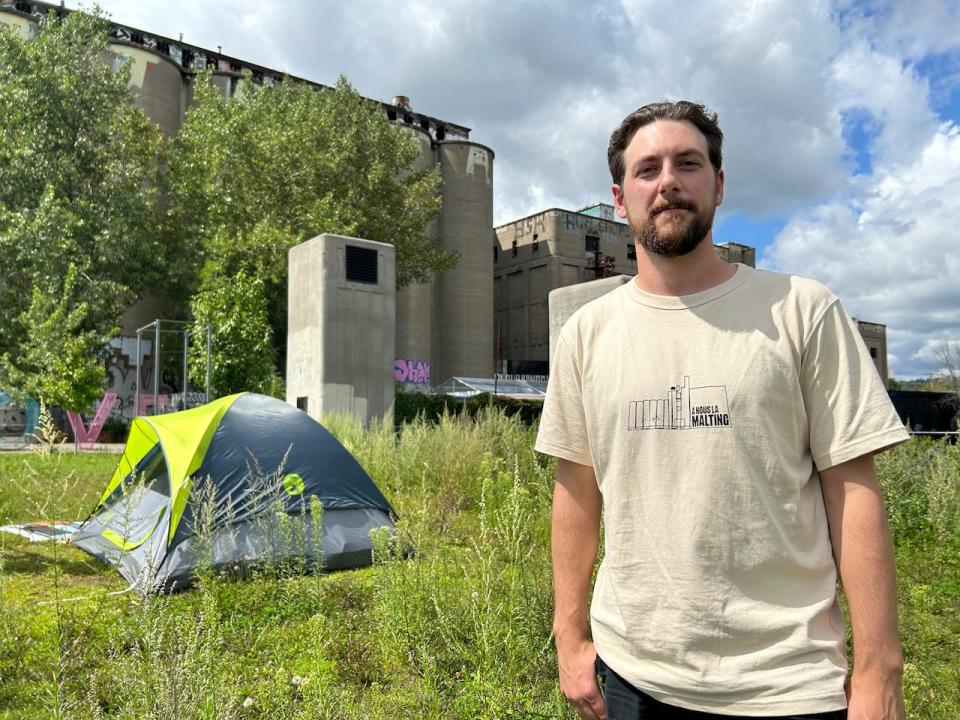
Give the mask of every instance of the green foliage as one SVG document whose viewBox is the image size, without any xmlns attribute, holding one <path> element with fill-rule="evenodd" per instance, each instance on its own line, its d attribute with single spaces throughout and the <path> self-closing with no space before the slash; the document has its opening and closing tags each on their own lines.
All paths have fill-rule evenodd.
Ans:
<svg viewBox="0 0 960 720">
<path fill-rule="evenodd" d="M 171 242 L 160 242 L 155 226 L 162 138 L 159 130 L 136 108 L 125 69 L 115 70 L 103 60 L 109 55 L 106 20 L 92 15 L 72 12 L 61 21 L 53 12 L 41 22 L 38 37 L 27 42 L 9 29 L 0 33 L 0 267 L 4 268 L 0 288 L 0 355 L 19 356 L 30 335 L 23 321 L 36 292 L 49 297 L 59 297 L 69 265 L 77 266 L 73 289 L 76 298 L 84 298 L 88 307 L 77 331 L 92 331 L 104 336 L 116 323 L 120 310 L 168 277 L 167 250 L 175 252 Z"/>
<path fill-rule="evenodd" d="M 199 586 L 188 593 L 142 599 L 130 594 L 107 595 L 124 587 L 116 572 L 79 551 L 0 535 L 0 706 L 12 717 L 126 718 L 436 718 L 574 718 L 555 685 L 556 661 L 551 638 L 552 593 L 549 565 L 549 522 L 554 463 L 532 451 L 533 431 L 495 408 L 486 407 L 476 417 L 441 415 L 436 423 L 414 422 L 401 428 L 375 423 L 367 430 L 344 416 L 329 418 L 324 423 L 355 455 L 400 513 L 396 536 L 377 535 L 373 568 L 308 577 L 292 576 L 282 568 L 266 568 L 241 583 L 207 570 Z M 960 717 L 960 502 L 960 447 L 916 439 L 878 457 L 878 472 L 886 497 L 896 550 L 908 718 L 922 720 Z M 116 456 L 0 454 L 0 522 L 84 515 L 96 502 Z M 280 540 L 300 542 L 292 526 Z"/>
<path fill-rule="evenodd" d="M 395 393 L 394 416 L 395 422 L 399 424 L 412 422 L 419 417 L 429 422 L 436 422 L 445 414 L 465 414 L 471 417 L 476 417 L 485 410 L 494 407 L 500 410 L 508 417 L 518 416 L 524 425 L 531 426 L 538 422 L 542 411 L 543 401 L 519 399 L 485 393 L 463 400 L 448 395 L 438 394 L 429 394 L 407 390 L 398 384 Z"/>
<path fill-rule="evenodd" d="M 170 201 L 166 233 L 180 237 L 179 246 L 193 246 L 193 262 L 203 263 L 205 275 L 231 276 L 242 270 L 262 280 L 275 336 L 286 336 L 286 297 L 287 251 L 293 246 L 324 232 L 353 236 L 394 244 L 397 251 L 398 284 L 402 285 L 453 265 L 454 258 L 423 232 L 427 221 L 439 210 L 439 171 L 410 169 L 419 147 L 408 131 L 390 124 L 379 105 L 361 98 L 343 77 L 332 90 L 320 91 L 290 80 L 275 87 L 257 87 L 245 80 L 235 98 L 224 100 L 206 73 L 195 80 L 195 102 L 171 148 L 167 184 Z"/>
<path fill-rule="evenodd" d="M 50 405 L 76 411 L 86 410 L 101 395 L 104 375 L 104 362 L 98 357 L 108 338 L 93 329 L 86 329 L 89 312 L 89 305 L 77 297 L 78 268 L 70 263 L 62 287 L 50 296 L 34 286 L 30 305 L 17 320 L 25 333 L 17 354 L 4 353 L 0 359 L 0 383 L 15 398 L 23 402 L 29 397 L 40 398 Z"/>
<path fill-rule="evenodd" d="M 214 276 L 205 283 L 191 301 L 191 310 L 195 320 L 191 333 L 190 370 L 194 385 L 203 386 L 205 382 L 207 325 L 212 326 L 211 353 L 211 391 L 214 397 L 245 391 L 270 392 L 275 383 L 274 357 L 271 342 L 272 334 L 267 315 L 267 307 L 263 282 L 241 270 L 231 277 Z"/>
</svg>

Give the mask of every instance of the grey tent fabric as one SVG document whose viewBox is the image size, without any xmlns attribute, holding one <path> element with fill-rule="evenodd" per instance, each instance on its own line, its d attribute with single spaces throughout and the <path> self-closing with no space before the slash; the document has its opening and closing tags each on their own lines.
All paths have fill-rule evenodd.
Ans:
<svg viewBox="0 0 960 720">
<path fill-rule="evenodd" d="M 157 424 L 157 443 L 137 463 L 71 539 L 71 543 L 108 562 L 141 593 L 188 588 L 200 565 L 216 569 L 273 563 L 310 570 L 354 568 L 371 563 L 371 530 L 381 528 L 394 532 L 392 506 L 351 454 L 320 423 L 279 399 L 246 392 L 237 397 L 219 419 L 198 469 L 191 474 L 185 505 L 177 511 L 171 494 L 167 452 L 175 452 L 164 447 L 165 430 Z M 313 512 L 322 507 L 322 520 Z"/>
</svg>

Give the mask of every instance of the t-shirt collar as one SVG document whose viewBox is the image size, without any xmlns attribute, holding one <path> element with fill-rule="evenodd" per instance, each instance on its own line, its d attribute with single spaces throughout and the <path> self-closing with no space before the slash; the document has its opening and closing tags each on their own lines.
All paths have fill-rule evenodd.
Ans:
<svg viewBox="0 0 960 720">
<path fill-rule="evenodd" d="M 687 309 L 708 303 L 729 293 L 742 285 L 750 276 L 754 272 L 752 268 L 743 264 L 737 263 L 735 273 L 727 280 L 720 284 L 697 293 L 681 296 L 668 296 L 652 294 L 639 288 L 634 278 L 631 282 L 626 283 L 629 297 L 639 304 L 661 309 L 674 310 Z"/>
</svg>

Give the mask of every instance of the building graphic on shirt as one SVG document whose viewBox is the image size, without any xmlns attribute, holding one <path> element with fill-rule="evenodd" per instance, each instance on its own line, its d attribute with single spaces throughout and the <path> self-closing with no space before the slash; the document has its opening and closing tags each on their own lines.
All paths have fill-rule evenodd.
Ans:
<svg viewBox="0 0 960 720">
<path fill-rule="evenodd" d="M 630 401 L 628 409 L 628 430 L 674 430 L 732 426 L 725 386 L 710 386 L 690 387 L 690 376 L 684 376 L 682 384 L 671 386 L 664 397 L 645 400 Z"/>
</svg>

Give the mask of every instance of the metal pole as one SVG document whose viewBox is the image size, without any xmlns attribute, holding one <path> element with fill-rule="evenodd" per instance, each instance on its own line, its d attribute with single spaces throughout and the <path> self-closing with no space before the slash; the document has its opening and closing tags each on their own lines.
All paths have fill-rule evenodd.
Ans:
<svg viewBox="0 0 960 720">
<path fill-rule="evenodd" d="M 212 327 L 210 323 L 207 323 L 206 354 L 206 381 L 205 396 L 206 402 L 210 403 L 211 385 L 211 341 Z"/>
<path fill-rule="evenodd" d="M 187 409 L 188 375 L 188 354 L 189 336 L 190 332 L 189 327 L 183 331 L 184 335 L 183 350 L 183 360 L 182 405 L 182 409 Z"/>
<path fill-rule="evenodd" d="M 137 330 L 136 364 L 135 405 L 133 412 L 131 415 L 131 420 L 135 417 L 139 415 L 140 409 L 141 382 L 142 360 L 141 344 L 142 334 L 142 328 Z"/>
<path fill-rule="evenodd" d="M 160 319 L 156 319 L 155 324 L 154 369 L 154 392 L 153 415 L 157 414 L 159 391 L 160 369 L 160 343 L 161 323 Z"/>
</svg>

